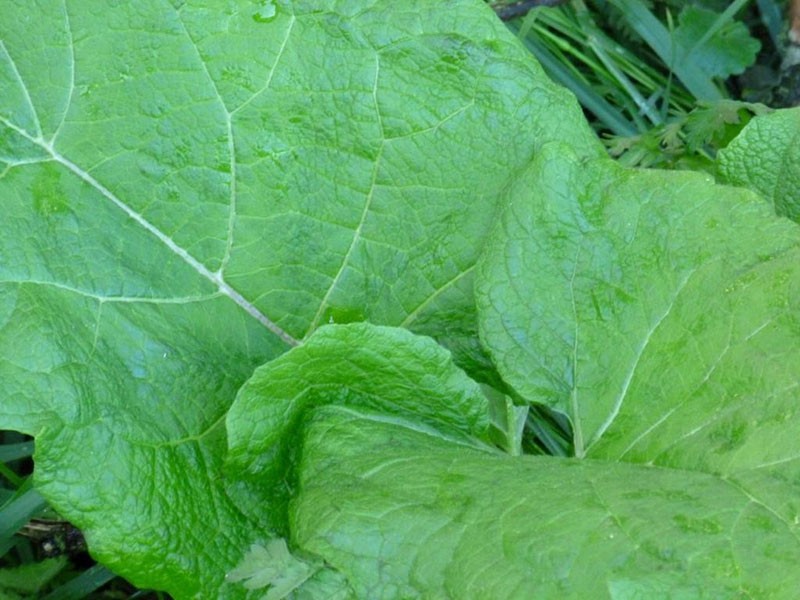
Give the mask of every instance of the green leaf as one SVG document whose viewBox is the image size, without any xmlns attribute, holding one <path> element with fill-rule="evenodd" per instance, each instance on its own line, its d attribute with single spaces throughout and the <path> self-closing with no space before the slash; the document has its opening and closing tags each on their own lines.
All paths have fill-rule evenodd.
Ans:
<svg viewBox="0 0 800 600">
<path fill-rule="evenodd" d="M 683 63 L 693 63 L 710 77 L 724 79 L 736 74 L 740 74 L 755 61 L 760 45 L 759 41 L 751 36 L 748 29 L 743 23 L 733 20 L 733 15 L 721 15 L 698 6 L 686 5 L 679 14 L 679 24 L 673 32 L 673 42 L 677 49 L 677 60 Z M 745 3 L 739 0 L 739 6 Z"/>
<path fill-rule="evenodd" d="M 752 115 L 766 114 L 769 110 L 765 105 L 728 100 L 722 100 L 712 103 L 701 103 L 685 117 L 686 141 L 687 149 L 693 153 L 708 145 L 715 149 L 726 146 L 743 128 L 749 121 Z"/>
<path fill-rule="evenodd" d="M 115 574 L 101 564 L 95 564 L 66 583 L 60 586 L 42 598 L 42 600 L 72 600 L 76 598 L 85 598 L 115 578 Z"/>
<path fill-rule="evenodd" d="M 702 501 L 698 513 L 688 514 L 679 496 L 650 513 L 668 560 L 677 559 L 682 566 L 658 588 L 653 582 L 614 584 L 615 594 L 648 593 L 682 585 L 693 556 L 713 554 L 703 572 L 709 586 L 727 584 L 736 572 L 743 591 L 754 597 L 791 598 L 797 585 L 782 559 L 800 556 L 797 458 L 800 454 L 796 364 L 800 364 L 800 231 L 795 224 L 773 217 L 765 203 L 749 191 L 713 185 L 707 178 L 687 173 L 624 170 L 605 160 L 584 162 L 556 143 L 542 153 L 511 193 L 509 206 L 487 249 L 477 285 L 483 339 L 505 379 L 528 401 L 548 404 L 569 415 L 575 430 L 575 455 L 588 459 L 582 468 L 594 470 L 603 482 L 609 469 L 631 469 L 630 463 L 657 468 L 651 481 L 643 474 L 608 479 L 609 485 L 658 506 L 652 495 L 661 477 L 683 481 L 683 490 Z M 704 530 L 702 513 L 712 509 L 734 517 L 719 528 L 726 540 L 724 552 L 678 550 L 689 538 L 675 530 L 661 531 L 663 522 Z M 640 508 L 608 509 L 624 533 L 636 541 L 629 524 Z M 558 504 L 568 515 L 582 509 L 569 501 L 569 480 L 566 474 Z M 605 544 L 594 538 L 585 542 L 595 557 L 603 554 Z M 733 590 L 721 588 L 707 597 L 737 597 Z M 585 575 L 595 573 L 591 565 L 579 569 Z M 660 569 L 643 566 L 640 575 Z M 785 548 L 775 554 L 773 542 Z M 548 523 L 546 514 L 533 520 Z"/>
<path fill-rule="evenodd" d="M 651 12 L 646 3 L 641 0 L 609 0 L 610 3 L 618 9 L 628 25 L 638 34 L 660 59 L 681 81 L 696 99 L 710 101 L 717 100 L 723 97 L 720 91 L 710 76 L 702 67 L 691 60 L 681 60 L 684 51 L 676 45 L 673 32 L 668 30 L 662 22 Z"/>
<path fill-rule="evenodd" d="M 46 507 L 46 503 L 39 492 L 32 487 L 30 478 L 27 478 L 21 488 L 13 493 L 9 499 L 0 506 L 0 540 L 10 540 L 15 533 L 27 522 L 41 513 Z"/>
<path fill-rule="evenodd" d="M 719 152 L 718 160 L 720 173 L 731 183 L 753 189 L 761 194 L 774 205 L 776 213 L 800 222 L 800 108 L 777 110 L 772 114 L 755 117 L 728 146 Z"/>
<path fill-rule="evenodd" d="M 775 219 L 760 198 L 746 191 L 716 186 L 700 174 L 625 170 L 606 160 L 582 162 L 562 145 L 553 145 L 542 153 L 511 193 L 510 204 L 486 252 L 477 289 L 483 339 L 505 380 L 527 401 L 546 404 L 568 414 L 573 423 L 576 455 L 620 455 L 629 460 L 668 460 L 673 445 L 694 447 L 706 461 L 722 461 L 751 434 L 769 437 L 766 414 L 796 419 L 794 362 L 800 352 L 796 323 L 800 230 L 789 222 Z M 752 404 L 770 399 L 757 423 L 746 420 Z M 697 462 L 698 454 L 687 452 L 682 460 Z"/>
<path fill-rule="evenodd" d="M 254 543 L 237 568 L 227 574 L 226 579 L 233 584 L 241 583 L 247 590 L 267 589 L 261 600 L 281 600 L 288 598 L 299 600 L 324 598 L 326 600 L 353 600 L 352 591 L 340 573 L 324 567 L 318 562 L 299 559 L 291 554 L 284 539 L 278 538 L 269 541 L 264 545 Z"/>
<path fill-rule="evenodd" d="M 21 593 L 33 594 L 37 592 L 59 573 L 63 570 L 67 563 L 67 557 L 63 556 L 21 565 L 13 568 L 6 568 L 0 569 L 0 590 L 6 589 Z"/>
<path fill-rule="evenodd" d="M 234 583 L 242 581 L 245 588 L 252 590 L 270 587 L 263 600 L 281 600 L 287 597 L 313 575 L 320 567 L 292 556 L 283 538 L 270 540 L 265 546 L 258 544 L 253 544 L 240 565 L 227 575 L 227 580 Z"/>
<path fill-rule="evenodd" d="M 31 440 L 27 442 L 23 442 L 11 444 L 4 444 L 0 445 L 0 462 L 7 462 L 29 457 L 33 454 L 34 444 Z"/>
<path fill-rule="evenodd" d="M 264 483 L 272 492 L 276 506 L 268 508 L 283 517 L 281 504 L 288 499 L 292 486 L 288 468 L 295 463 L 290 454 L 297 451 L 304 419 L 315 407 L 330 404 L 374 409 L 390 420 L 399 417 L 416 419 L 419 427 L 437 435 L 468 443 L 478 439 L 489 441 L 489 409 L 487 400 L 480 387 L 453 364 L 450 353 L 430 339 L 417 336 L 403 329 L 382 327 L 365 324 L 327 326 L 319 329 L 305 344 L 260 367 L 241 389 L 228 414 L 227 425 L 230 449 L 229 460 L 236 469 Z M 278 520 L 273 527 L 287 526 Z"/>
<path fill-rule="evenodd" d="M 618 599 L 641 598 L 730 599 L 744 597 L 794 599 L 800 580 L 796 566 L 800 551 L 797 527 L 747 491 L 722 477 L 697 471 L 601 461 L 534 457 L 515 458 L 459 447 L 415 431 L 413 426 L 330 407 L 316 413 L 304 442 L 299 493 L 293 506 L 294 542 L 319 555 L 346 574 L 358 597 L 385 600 L 421 597 L 450 598 L 511 598 Z"/>
<path fill-rule="evenodd" d="M 432 335 L 455 351 L 458 362 L 483 379 L 498 379 L 478 342 L 472 286 L 475 261 L 497 213 L 506 185 L 548 139 L 567 139 L 584 155 L 602 154 L 573 97 L 548 81 L 538 66 L 480 1 L 458 0 L 446 5 L 422 1 L 230 2 L 47 2 L 4 4 L 0 30 L 0 187 L 5 215 L 0 226 L 0 426 L 36 435 L 36 485 L 57 510 L 84 531 L 94 556 L 138 585 L 166 589 L 178 598 L 242 596 L 223 580 L 253 542 L 274 537 L 261 507 L 271 492 L 262 483 L 224 477 L 225 416 L 236 392 L 255 367 L 282 354 L 325 323 L 369 320 Z"/>
</svg>

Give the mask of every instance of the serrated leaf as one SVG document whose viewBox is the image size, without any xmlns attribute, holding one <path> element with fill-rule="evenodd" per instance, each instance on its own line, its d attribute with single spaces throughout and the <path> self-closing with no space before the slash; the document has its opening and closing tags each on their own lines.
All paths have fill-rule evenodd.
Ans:
<svg viewBox="0 0 800 600">
<path fill-rule="evenodd" d="M 288 563 L 289 553 L 284 540 L 282 538 L 269 541 L 267 548 L 260 544 L 253 544 L 238 566 L 226 575 L 226 579 L 231 582 L 249 581 L 245 584 L 248 589 L 252 589 L 269 586 L 271 580 L 282 571 Z"/>
<path fill-rule="evenodd" d="M 713 103 L 702 103 L 687 115 L 685 124 L 687 145 L 690 151 L 695 151 L 706 144 L 713 144 L 714 148 L 724 147 L 746 124 L 752 115 L 764 114 L 769 111 L 764 105 L 727 100 L 721 100 Z"/>
<path fill-rule="evenodd" d="M 282 600 L 287 597 L 320 569 L 320 565 L 312 564 L 294 557 L 289 551 L 284 538 L 277 538 L 267 541 L 266 546 L 259 544 L 253 544 L 238 567 L 226 575 L 226 579 L 232 583 L 242 582 L 246 589 L 253 590 L 269 587 L 263 600 Z"/>
<path fill-rule="evenodd" d="M 673 39 L 679 62 L 690 62 L 694 64 L 709 76 L 724 79 L 732 75 L 741 73 L 754 62 L 760 47 L 759 41 L 752 37 L 744 24 L 731 19 L 718 26 L 718 21 L 722 16 L 710 10 L 694 5 L 687 5 L 680 12 L 678 25 L 672 33 Z"/>
</svg>

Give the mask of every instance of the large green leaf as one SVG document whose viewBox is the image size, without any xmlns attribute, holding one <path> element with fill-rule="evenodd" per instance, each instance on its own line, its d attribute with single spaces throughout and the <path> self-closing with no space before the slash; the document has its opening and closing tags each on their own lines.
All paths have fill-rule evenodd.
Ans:
<svg viewBox="0 0 800 600">
<path fill-rule="evenodd" d="M 735 449 L 752 435 L 769 436 L 767 422 L 751 423 L 752 403 L 759 402 L 760 420 L 777 413 L 790 420 L 798 417 L 795 363 L 800 356 L 800 332 L 797 327 L 800 230 L 790 222 L 775 218 L 762 200 L 746 190 L 717 186 L 699 174 L 625 170 L 608 160 L 580 161 L 564 145 L 552 145 L 542 152 L 515 189 L 482 263 L 478 294 L 483 338 L 506 381 L 527 401 L 548 404 L 569 415 L 574 425 L 576 455 L 618 454 L 650 461 L 675 446 L 678 452 L 690 446 L 710 461 L 710 449 L 729 444 Z M 790 452 L 794 444 L 775 451 Z"/>
<path fill-rule="evenodd" d="M 773 204 L 778 214 L 800 222 L 800 107 L 790 109 L 778 110 L 771 114 L 755 117 L 730 144 L 718 153 L 719 171 L 729 182 L 756 190 Z"/>
<path fill-rule="evenodd" d="M 224 416 L 238 388 L 258 365 L 283 353 L 324 323 L 363 320 L 404 326 L 433 335 L 453 348 L 469 370 L 491 377 L 477 341 L 472 296 L 473 267 L 507 181 L 550 139 L 566 139 L 588 156 L 601 152 L 572 97 L 551 84 L 490 11 L 478 1 L 333 1 L 120 2 L 45 0 L 33 3 L 3 1 L 0 29 L 0 188 L 4 211 L 0 233 L 0 425 L 37 435 L 36 483 L 58 510 L 85 530 L 94 555 L 138 584 L 167 589 L 178 597 L 237 594 L 221 581 L 253 542 L 270 536 L 261 507 L 267 489 L 223 476 Z"/>
<path fill-rule="evenodd" d="M 283 506 L 292 491 L 290 467 L 294 463 L 305 417 L 318 406 L 330 404 L 372 409 L 390 419 L 397 417 L 414 418 L 421 428 L 462 441 L 489 440 L 489 414 L 488 403 L 478 384 L 453 364 L 451 354 L 429 338 L 422 338 L 402 329 L 360 324 L 326 326 L 320 329 L 303 345 L 260 367 L 241 389 L 228 414 L 227 423 L 231 465 L 248 477 L 258 479 L 272 492 L 273 503 L 263 507 L 266 515 L 277 520 L 275 528 L 287 533 Z"/>
<path fill-rule="evenodd" d="M 298 467 L 297 493 L 290 510 L 294 546 L 317 555 L 345 575 L 359 597 L 392 599 L 418 596 L 462 598 L 795 598 L 800 581 L 795 565 L 800 558 L 800 457 L 797 365 L 800 360 L 800 229 L 774 215 L 761 199 L 747 191 L 717 186 L 701 175 L 625 170 L 606 160 L 583 160 L 562 144 L 550 144 L 511 189 L 507 208 L 479 268 L 477 291 L 483 338 L 506 381 L 524 401 L 546 403 L 570 416 L 575 430 L 576 459 L 504 457 L 414 431 L 415 421 L 387 420 L 377 413 L 329 407 L 317 411 L 308 426 Z"/>
<path fill-rule="evenodd" d="M 527 598 L 592 599 L 674 598 L 678 599 L 795 598 L 800 581 L 796 566 L 800 551 L 797 527 L 725 478 L 693 471 L 599 461 L 536 457 L 511 458 L 453 444 L 414 430 L 414 423 L 388 422 L 378 416 L 329 407 L 315 414 L 304 443 L 298 495 L 292 507 L 294 543 L 318 554 L 347 575 L 359 598 L 390 600 L 402 598 L 464 598 L 483 600 Z"/>
<path fill-rule="evenodd" d="M 477 284 L 482 335 L 504 377 L 525 401 L 549 404 L 572 419 L 576 456 L 606 460 L 591 467 L 601 474 L 621 468 L 618 463 L 652 464 L 691 479 L 697 474 L 711 475 L 723 484 L 702 493 L 720 510 L 745 514 L 720 491 L 727 487 L 763 516 L 763 533 L 752 532 L 734 546 L 740 576 L 748 573 L 752 597 L 792 597 L 788 587 L 768 594 L 771 569 L 785 557 L 769 543 L 777 534 L 795 542 L 800 535 L 800 473 L 798 469 L 800 409 L 797 367 L 800 362 L 800 231 L 795 224 L 773 217 L 767 204 L 750 192 L 714 185 L 702 177 L 688 173 L 627 171 L 605 160 L 585 162 L 575 158 L 563 145 L 554 145 L 543 152 L 511 195 L 511 202 L 489 244 Z M 684 513 L 679 502 L 658 509 L 661 520 L 676 521 Z M 663 542 L 683 544 L 679 531 Z M 627 486 L 635 491 L 643 480 L 636 475 Z M 636 516 L 620 509 L 618 520 Z M 766 549 L 748 554 L 748 546 Z M 775 562 L 765 566 L 765 555 Z M 797 560 L 799 547 L 790 554 Z"/>
</svg>

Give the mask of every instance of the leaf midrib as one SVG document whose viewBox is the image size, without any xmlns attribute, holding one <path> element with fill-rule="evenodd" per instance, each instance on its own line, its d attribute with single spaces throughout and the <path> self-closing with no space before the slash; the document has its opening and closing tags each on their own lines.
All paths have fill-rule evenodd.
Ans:
<svg viewBox="0 0 800 600">
<path fill-rule="evenodd" d="M 0 116 L 0 122 L 42 149 L 49 154 L 52 159 L 66 168 L 85 182 L 113 204 L 175 254 L 202 277 L 212 283 L 221 294 L 229 298 L 249 315 L 291 347 L 301 343 L 270 319 L 240 293 L 226 282 L 220 271 L 213 272 L 170 237 L 123 201 L 97 179 L 61 154 L 48 142 L 40 136 L 34 136 Z"/>
</svg>

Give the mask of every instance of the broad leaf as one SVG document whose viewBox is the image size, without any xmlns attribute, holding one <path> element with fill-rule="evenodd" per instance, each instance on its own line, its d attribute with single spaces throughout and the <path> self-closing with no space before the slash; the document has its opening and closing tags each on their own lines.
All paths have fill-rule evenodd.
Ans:
<svg viewBox="0 0 800 600">
<path fill-rule="evenodd" d="M 320 329 L 303 345 L 260 367 L 242 388 L 229 412 L 227 423 L 231 450 L 230 457 L 236 472 L 261 483 L 271 491 L 262 505 L 263 519 L 272 523 L 274 528 L 288 535 L 298 526 L 298 522 L 289 523 L 288 501 L 296 494 L 300 474 L 298 470 L 305 425 L 321 407 L 331 405 L 355 410 L 370 409 L 385 423 L 407 423 L 424 436 L 442 440 L 456 447 L 488 448 L 489 411 L 487 400 L 478 385 L 453 364 L 451 354 L 433 341 L 398 328 L 379 327 L 367 324 L 328 325 Z M 245 586 L 260 587 L 265 581 L 280 589 L 277 579 L 282 579 L 284 587 L 306 579 L 311 572 L 309 564 L 288 555 L 284 540 L 273 539 L 264 547 L 253 547 L 249 559 L 228 579 L 234 582 L 252 576 Z M 356 598 L 369 597 L 357 592 Z"/>
<path fill-rule="evenodd" d="M 777 110 L 771 114 L 754 118 L 730 144 L 719 152 L 718 161 L 721 173 L 729 182 L 756 190 L 774 205 L 776 213 L 800 222 L 800 108 Z"/>
<path fill-rule="evenodd" d="M 359 598 L 390 600 L 402 598 L 542 598 L 627 600 L 633 598 L 733 599 L 743 597 L 793 599 L 800 584 L 796 566 L 800 551 L 797 528 L 743 490 L 720 477 L 698 472 L 610 462 L 539 457 L 514 458 L 462 447 L 414 431 L 413 424 L 389 423 L 382 419 L 331 407 L 316 414 L 304 443 L 299 491 L 293 510 L 295 544 L 317 553 L 347 575 Z"/>
<path fill-rule="evenodd" d="M 574 424 L 576 455 L 583 456 L 597 445 L 606 454 L 639 455 L 648 462 L 681 440 L 678 448 L 693 446 L 710 461 L 709 450 L 727 444 L 738 448 L 739 441 L 727 437 L 738 431 L 743 443 L 750 435 L 769 436 L 767 424 L 746 423 L 754 401 L 767 413 L 795 419 L 797 394 L 795 362 L 800 356 L 797 323 L 800 231 L 794 224 L 772 217 L 768 206 L 748 191 L 716 186 L 699 174 L 625 170 L 606 160 L 582 162 L 561 144 L 544 151 L 517 184 L 483 261 L 478 291 L 483 339 L 503 376 L 525 400 L 550 405 L 569 415 Z"/>
<path fill-rule="evenodd" d="M 702 177 L 689 173 L 627 171 L 605 161 L 580 162 L 562 145 L 554 145 L 541 154 L 514 192 L 481 266 L 478 287 L 482 334 L 503 376 L 526 401 L 545 403 L 567 414 L 573 422 L 577 456 L 606 460 L 589 468 L 602 480 L 628 463 L 659 466 L 663 478 L 685 478 L 687 490 L 700 493 L 706 506 L 737 517 L 718 530 L 733 538 L 744 525 L 753 528 L 731 546 L 734 556 L 711 560 L 721 578 L 736 574 L 750 582 L 741 588 L 754 597 L 791 597 L 798 584 L 787 571 L 783 580 L 779 566 L 789 553 L 797 561 L 800 517 L 800 474 L 798 470 L 800 409 L 797 367 L 800 361 L 800 234 L 796 225 L 771 215 L 768 206 L 750 192 L 714 185 Z M 687 517 L 680 497 L 659 507 L 658 522 L 678 523 Z M 642 474 L 615 483 L 637 494 L 651 485 Z M 689 538 L 675 530 L 659 534 L 664 544 L 682 546 Z M 640 508 L 630 507 L 612 511 L 619 524 L 635 518 Z M 695 476 L 710 476 L 717 481 L 704 491 Z M 773 553 L 778 537 L 791 545 Z M 666 577 L 665 585 L 682 581 L 678 575 Z M 709 597 L 733 597 L 732 593 L 711 593 Z M 561 508 L 580 510 L 565 499 Z M 659 588 L 644 587 L 640 593 L 656 593 Z M 685 551 L 676 553 L 684 560 L 692 561 Z"/>
<path fill-rule="evenodd" d="M 553 86 L 482 2 L 292 2 L 65 2 L 46 0 L 37 4 L 5 2 L 0 27 L 0 188 L 4 211 L 0 234 L 0 425 L 37 435 L 36 484 L 58 510 L 85 530 L 93 555 L 137 584 L 170 590 L 175 597 L 239 595 L 222 581 L 252 544 L 273 536 L 262 511 L 265 487 L 223 477 L 224 417 L 236 391 L 256 366 L 283 353 L 323 323 L 362 320 L 405 326 L 434 335 L 457 351 L 461 364 L 485 378 L 493 376 L 476 339 L 472 293 L 472 269 L 507 182 L 548 139 L 566 139 L 588 156 L 601 152 L 572 97 Z"/>
<path fill-rule="evenodd" d="M 295 461 L 289 456 L 297 451 L 304 420 L 312 410 L 322 405 L 333 404 L 373 409 L 388 418 L 403 417 L 415 419 L 421 428 L 462 440 L 476 439 L 489 440 L 489 414 L 488 403 L 479 386 L 453 364 L 451 354 L 429 338 L 419 337 L 403 329 L 382 327 L 364 324 L 326 326 L 320 329 L 303 345 L 260 367 L 241 389 L 228 414 L 227 424 L 231 464 L 249 477 L 259 479 L 270 490 L 277 503 L 288 498 L 291 491 L 289 468 Z M 280 506 L 264 506 L 264 510 L 283 516 Z M 287 526 L 278 520 L 276 527 Z"/>
</svg>

